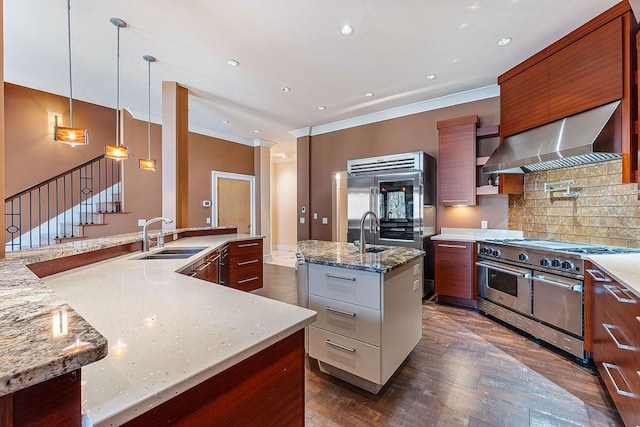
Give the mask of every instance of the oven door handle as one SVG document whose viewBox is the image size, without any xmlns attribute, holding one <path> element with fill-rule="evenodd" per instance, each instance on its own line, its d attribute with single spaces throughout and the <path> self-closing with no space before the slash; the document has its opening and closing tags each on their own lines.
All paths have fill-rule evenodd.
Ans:
<svg viewBox="0 0 640 427">
<path fill-rule="evenodd" d="M 547 284 L 576 292 L 582 292 L 583 288 L 582 284 L 566 284 L 544 278 L 543 276 L 533 276 L 531 280 L 542 282 Z"/>
<path fill-rule="evenodd" d="M 531 278 L 531 272 L 518 271 L 509 269 L 489 262 L 477 261 L 475 266 L 487 268 L 501 272 L 511 275 L 521 277 L 527 279 Z"/>
</svg>

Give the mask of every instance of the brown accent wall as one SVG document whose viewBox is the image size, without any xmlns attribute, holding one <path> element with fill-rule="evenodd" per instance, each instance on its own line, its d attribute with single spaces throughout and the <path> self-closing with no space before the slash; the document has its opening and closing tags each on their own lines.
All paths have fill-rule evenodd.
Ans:
<svg viewBox="0 0 640 427">
<path fill-rule="evenodd" d="M 491 98 L 375 123 L 315 136 L 309 137 L 308 162 L 303 151 L 306 143 L 303 137 L 298 139 L 298 209 L 307 197 L 309 202 L 307 219 L 310 223 L 308 236 L 304 234 L 306 228 L 298 222 L 298 240 L 308 238 L 326 240 L 331 240 L 332 220 L 331 201 L 333 173 L 346 170 L 346 160 L 415 151 L 423 151 L 438 158 L 438 134 L 436 126 L 437 121 L 473 114 L 478 115 L 482 126 L 499 124 L 499 98 Z M 490 220 L 490 226 L 506 228 L 508 212 L 506 195 L 489 199 L 480 198 L 478 206 L 462 211 L 438 206 L 437 211 L 438 230 L 442 227 L 480 227 L 480 220 Z M 329 224 L 323 225 L 320 220 L 324 217 L 329 218 Z M 309 181 L 308 189 L 301 185 L 308 177 Z M 313 221 L 312 213 L 318 213 L 318 219 Z"/>
<path fill-rule="evenodd" d="M 189 190 L 190 194 L 189 201 L 189 227 L 206 226 L 206 217 L 211 217 L 211 208 L 205 208 L 201 205 L 203 200 L 212 200 L 212 171 L 217 171 L 250 175 L 254 175 L 254 147 L 248 146 L 198 134 L 189 133 Z"/>
<path fill-rule="evenodd" d="M 53 139 L 53 129 L 48 127 L 48 111 L 62 113 L 65 126 L 69 125 L 69 98 L 11 84 L 5 82 L 5 152 L 6 156 L 5 171 L 7 179 L 5 189 L 7 197 L 58 174 L 66 171 L 86 161 L 103 153 L 105 144 L 113 144 L 115 140 L 115 110 L 75 100 L 73 104 L 74 116 L 74 126 L 88 129 L 90 143 L 86 146 L 71 147 L 65 144 L 55 143 Z"/>
<path fill-rule="evenodd" d="M 525 174 L 524 195 L 511 197 L 509 212 L 509 229 L 522 229 L 527 237 L 619 246 L 640 247 L 640 209 L 635 192 L 638 185 L 622 183 L 622 160 L 615 160 L 596 164 Z M 544 194 L 544 183 L 569 179 L 576 180 L 571 189 L 580 192 L 578 199 L 564 198 L 561 193 Z"/>
<path fill-rule="evenodd" d="M 5 133 L 5 124 L 4 120 L 5 115 L 4 100 L 4 84 L 0 88 L 0 198 L 4 201 L 5 195 Z M 3 53 L 3 1 L 0 0 L 0 75 L 1 81 L 4 81 L 3 72 L 4 68 Z M 5 230 L 5 220 L 4 215 L 0 215 L 0 230 Z M 5 259 L 5 249 L 4 245 L 0 245 L 0 259 Z"/>
<path fill-rule="evenodd" d="M 310 195 L 311 191 L 310 183 L 311 169 L 310 157 L 311 139 L 310 135 L 304 137 L 298 138 L 297 143 L 297 209 L 296 213 L 297 235 L 297 240 L 304 240 L 309 239 L 311 235 L 310 230 L 310 220 L 311 199 Z M 331 178 L 329 175 L 328 180 L 328 185 L 331 185 Z M 300 223 L 302 218 L 305 223 Z"/>
</svg>

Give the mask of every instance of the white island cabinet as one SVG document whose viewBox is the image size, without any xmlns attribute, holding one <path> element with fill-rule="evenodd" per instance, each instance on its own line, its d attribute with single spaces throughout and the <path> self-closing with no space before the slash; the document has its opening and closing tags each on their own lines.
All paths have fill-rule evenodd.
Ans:
<svg viewBox="0 0 640 427">
<path fill-rule="evenodd" d="M 389 264 L 383 267 L 371 253 L 363 255 L 373 261 L 340 264 L 314 263 L 314 257 L 310 256 L 307 262 L 309 300 L 309 308 L 317 312 L 317 319 L 308 329 L 308 351 L 310 357 L 317 359 L 321 370 L 373 393 L 377 394 L 422 338 L 422 253 L 406 247 L 388 250 L 395 251 L 397 265 Z M 398 259 L 397 255 L 404 252 L 406 256 Z"/>
</svg>

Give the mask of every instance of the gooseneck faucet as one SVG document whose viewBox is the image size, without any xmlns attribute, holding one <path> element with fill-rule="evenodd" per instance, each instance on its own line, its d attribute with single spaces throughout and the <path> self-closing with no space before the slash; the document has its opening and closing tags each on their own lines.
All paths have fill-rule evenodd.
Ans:
<svg viewBox="0 0 640 427">
<path fill-rule="evenodd" d="M 157 222 L 162 221 L 166 224 L 172 223 L 173 221 L 172 219 L 164 217 L 155 217 L 145 222 L 142 233 L 142 251 L 145 252 L 149 251 L 150 243 L 148 235 L 148 226 L 153 223 Z"/>
<path fill-rule="evenodd" d="M 366 244 L 364 230 L 364 223 L 367 217 L 367 216 L 371 215 L 373 217 L 373 221 L 370 222 L 369 231 L 374 234 L 380 226 L 379 220 L 377 216 L 373 211 L 369 210 L 364 213 L 361 219 L 360 226 L 359 252 L 362 254 L 366 252 Z"/>
</svg>

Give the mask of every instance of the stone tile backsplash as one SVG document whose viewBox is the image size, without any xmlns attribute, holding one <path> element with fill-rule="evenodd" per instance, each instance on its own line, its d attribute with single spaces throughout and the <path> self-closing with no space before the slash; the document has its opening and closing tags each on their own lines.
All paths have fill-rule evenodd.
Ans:
<svg viewBox="0 0 640 427">
<path fill-rule="evenodd" d="M 640 203 L 637 196 L 638 184 L 621 184 L 622 160 L 614 160 L 593 164 L 526 174 L 524 182 L 524 195 L 509 196 L 509 228 L 515 230 L 523 230 L 525 237 L 640 248 Z M 580 193 L 577 199 L 562 197 L 562 192 L 544 194 L 544 182 L 554 182 L 574 179 L 571 189 Z"/>
</svg>

